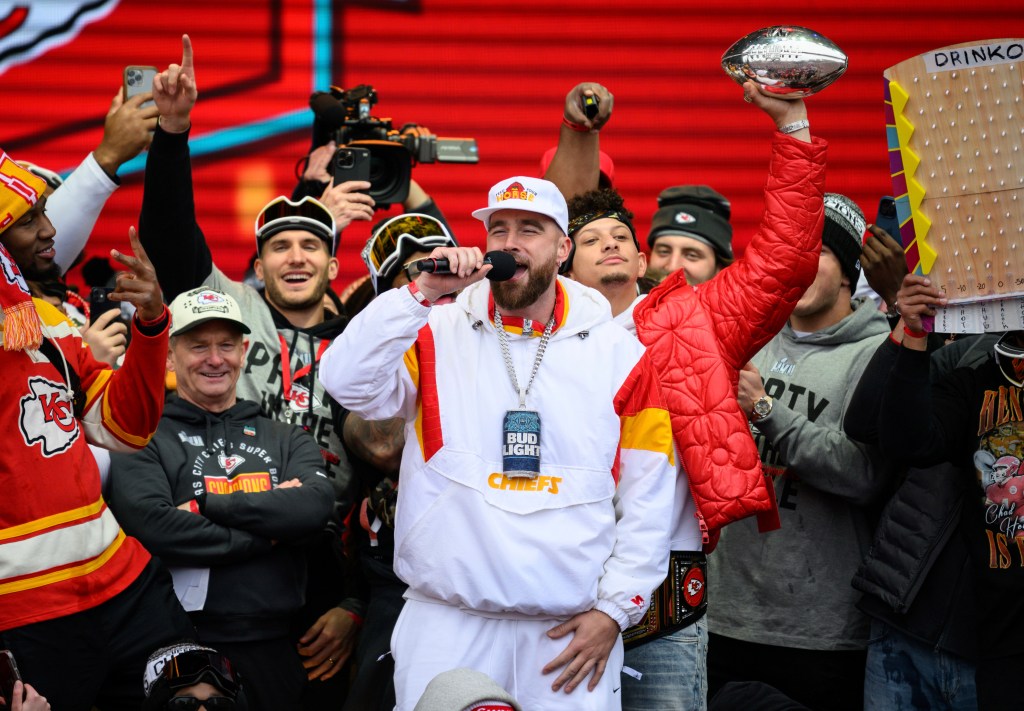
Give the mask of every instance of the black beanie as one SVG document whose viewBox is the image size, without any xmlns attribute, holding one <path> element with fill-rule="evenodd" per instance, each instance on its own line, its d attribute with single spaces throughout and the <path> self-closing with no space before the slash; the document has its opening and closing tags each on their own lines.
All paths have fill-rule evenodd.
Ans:
<svg viewBox="0 0 1024 711">
<path fill-rule="evenodd" d="M 860 259 L 862 248 L 862 240 L 866 227 L 866 221 L 862 211 L 853 201 L 843 195 L 827 192 L 824 196 L 824 206 L 825 216 L 822 237 L 823 246 L 827 246 L 837 258 L 843 273 L 849 279 L 851 293 L 856 290 L 861 270 Z"/>
<path fill-rule="evenodd" d="M 720 261 L 728 264 L 733 258 L 732 241 L 732 228 L 729 222 L 732 207 L 726 198 L 708 186 L 700 185 L 685 185 L 666 188 L 658 197 L 659 208 L 654 215 L 647 240 L 649 247 L 653 247 L 655 240 L 662 235 L 679 235 L 695 237 L 711 246 Z"/>
</svg>

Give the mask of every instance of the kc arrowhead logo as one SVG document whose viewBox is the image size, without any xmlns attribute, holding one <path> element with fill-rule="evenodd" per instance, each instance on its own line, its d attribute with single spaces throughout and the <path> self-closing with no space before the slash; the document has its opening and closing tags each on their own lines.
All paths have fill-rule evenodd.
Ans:
<svg viewBox="0 0 1024 711">
<path fill-rule="evenodd" d="M 44 457 L 50 457 L 68 450 L 80 434 L 78 423 L 74 416 L 72 403 L 65 384 L 56 382 L 40 377 L 31 377 L 28 381 L 30 394 L 23 396 L 20 401 L 19 427 L 25 442 L 29 447 L 39 442 Z"/>
<path fill-rule="evenodd" d="M 229 475 L 241 464 L 246 460 L 238 455 L 226 456 L 223 452 L 218 455 L 218 462 L 223 470 Z"/>
<path fill-rule="evenodd" d="M 321 399 L 313 395 L 311 396 L 308 389 L 300 385 L 293 385 L 289 405 L 290 409 L 295 412 L 301 413 L 309 411 L 310 407 L 310 399 L 312 398 L 314 409 L 319 409 L 322 405 Z"/>
</svg>

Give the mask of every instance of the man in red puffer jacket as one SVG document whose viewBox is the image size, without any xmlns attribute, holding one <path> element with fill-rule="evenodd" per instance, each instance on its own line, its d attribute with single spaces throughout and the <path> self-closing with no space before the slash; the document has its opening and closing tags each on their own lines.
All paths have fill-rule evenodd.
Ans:
<svg viewBox="0 0 1024 711">
<path fill-rule="evenodd" d="M 637 295 L 637 280 L 644 272 L 645 260 L 628 212 L 614 191 L 588 192 L 570 201 L 570 229 L 575 248 L 563 268 L 571 277 L 602 292 L 609 301 L 616 321 L 639 336 L 662 376 L 662 390 L 672 418 L 675 443 L 681 461 L 672 536 L 673 566 L 666 586 L 675 581 L 681 589 L 664 591 L 663 599 L 679 609 L 650 613 L 641 625 L 626 631 L 626 662 L 647 678 L 623 678 L 623 709 L 704 709 L 707 684 L 703 673 L 707 642 L 704 550 L 712 550 L 723 525 L 757 513 L 762 531 L 779 527 L 772 486 L 767 486 L 745 416 L 734 399 L 739 369 L 781 329 L 801 294 L 815 277 L 821 244 L 825 144 L 809 135 L 803 101 L 785 102 L 765 97 L 748 84 L 745 95 L 772 118 L 780 132 L 774 138 L 764 214 L 743 258 L 697 285 L 689 273 L 680 268 L 647 298 Z M 578 155 L 596 148 L 595 133 L 578 131 L 569 126 L 563 128 L 559 151 L 576 166 L 587 164 Z M 568 94 L 565 120 L 580 122 L 574 114 L 578 95 L 585 91 L 608 94 L 602 86 L 581 84 Z M 579 172 L 559 182 L 564 193 L 578 187 Z M 684 683 L 659 684 L 653 681 L 664 675 Z M 547 176 L 562 170 L 557 155 Z M 599 115 L 593 123 L 598 127 L 608 117 Z M 678 650 L 693 648 L 693 658 Z"/>
</svg>

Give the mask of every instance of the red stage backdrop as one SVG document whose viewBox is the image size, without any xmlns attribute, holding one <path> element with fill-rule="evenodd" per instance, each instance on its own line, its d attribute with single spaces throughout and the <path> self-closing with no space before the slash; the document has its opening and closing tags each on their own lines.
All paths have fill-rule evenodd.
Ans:
<svg viewBox="0 0 1024 711">
<path fill-rule="evenodd" d="M 722 52 L 741 36 L 764 26 L 793 23 L 810 27 L 835 41 L 849 56 L 849 71 L 836 84 L 808 101 L 813 133 L 830 141 L 828 189 L 852 196 L 873 221 L 879 196 L 890 192 L 882 102 L 882 70 L 906 58 L 956 42 L 1024 35 L 1024 10 L 1004 0 L 905 2 L 862 0 L 858 3 L 762 2 L 685 3 L 673 0 L 595 4 L 589 0 L 523 0 L 513 3 L 485 3 L 474 0 L 369 1 L 358 3 L 324 0 L 182 0 L 156 4 L 145 0 L 25 0 L 0 3 L 0 145 L 13 155 L 66 173 L 99 142 L 104 115 L 126 64 L 165 66 L 180 59 L 180 35 L 187 32 L 194 42 L 200 96 L 191 132 L 198 215 L 220 267 L 239 278 L 253 250 L 252 221 L 259 208 L 273 195 L 292 192 L 296 163 L 309 147 L 309 94 L 332 83 L 345 87 L 372 83 L 381 98 L 374 115 L 424 125 L 440 136 L 473 136 L 479 141 L 479 165 L 420 165 L 413 174 L 444 210 L 461 242 L 483 246 L 483 229 L 468 213 L 484 203 L 487 187 L 506 176 L 538 173 L 541 153 L 556 143 L 565 93 L 580 80 L 601 81 L 615 94 L 615 111 L 600 140 L 615 161 L 617 182 L 645 235 L 660 189 L 679 183 L 708 183 L 732 199 L 737 246 L 742 248 L 757 222 L 772 127 L 761 113 L 742 102 L 741 91 L 718 66 Z M 88 247 L 90 257 L 124 245 L 141 203 L 143 158 L 124 167 L 122 188 L 111 198 Z M 342 236 L 340 287 L 365 271 L 357 255 L 369 235 L 370 223 L 356 223 Z"/>
</svg>

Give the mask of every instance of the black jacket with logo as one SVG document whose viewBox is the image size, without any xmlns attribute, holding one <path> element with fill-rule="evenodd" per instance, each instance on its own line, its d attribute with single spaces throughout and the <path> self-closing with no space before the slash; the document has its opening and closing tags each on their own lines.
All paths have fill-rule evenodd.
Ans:
<svg viewBox="0 0 1024 711">
<path fill-rule="evenodd" d="M 208 590 L 203 610 L 204 628 L 216 635 L 220 629 L 231 642 L 276 637 L 287 634 L 291 615 L 303 604 L 307 573 L 305 556 L 296 554 L 296 545 L 323 530 L 335 500 L 320 451 L 312 437 L 301 429 L 261 417 L 257 403 L 241 400 L 224 413 L 210 413 L 177 397 L 168 402 L 154 438 L 144 450 L 132 456 L 113 455 L 110 475 L 109 504 L 125 530 L 172 568 L 210 568 Z M 297 478 L 303 486 L 280 489 L 281 483 Z M 199 513 L 176 508 L 195 500 Z"/>
</svg>

